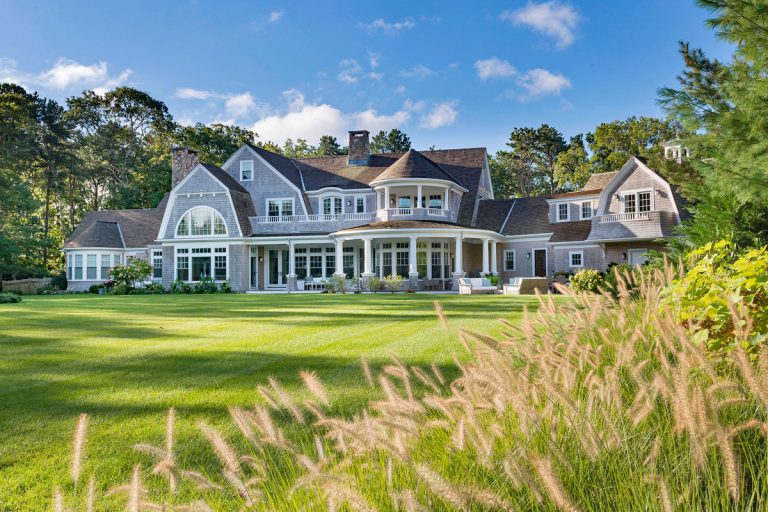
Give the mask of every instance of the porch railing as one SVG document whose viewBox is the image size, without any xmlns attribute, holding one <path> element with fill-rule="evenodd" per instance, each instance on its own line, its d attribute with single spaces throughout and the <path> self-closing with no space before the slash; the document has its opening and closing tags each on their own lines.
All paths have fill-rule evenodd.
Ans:
<svg viewBox="0 0 768 512">
<path fill-rule="evenodd" d="M 597 217 L 598 223 L 609 223 L 631 221 L 644 221 L 650 219 L 650 212 L 638 212 L 636 213 L 632 213 L 610 214 Z"/>
<path fill-rule="evenodd" d="M 253 221 L 258 224 L 283 223 L 312 222 L 358 221 L 369 221 L 374 219 L 374 213 L 347 213 L 343 214 L 317 214 L 307 215 L 275 216 L 265 215 L 252 217 Z"/>
</svg>

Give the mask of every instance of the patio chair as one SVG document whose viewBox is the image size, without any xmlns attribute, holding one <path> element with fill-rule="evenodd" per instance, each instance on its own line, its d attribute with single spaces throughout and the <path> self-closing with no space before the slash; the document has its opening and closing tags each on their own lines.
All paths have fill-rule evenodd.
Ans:
<svg viewBox="0 0 768 512">
<path fill-rule="evenodd" d="M 547 277 L 515 277 L 510 279 L 508 283 L 504 285 L 504 289 L 503 293 L 506 295 L 512 295 L 535 294 L 537 289 L 541 293 L 547 293 L 549 287 L 549 283 Z"/>
<path fill-rule="evenodd" d="M 460 294 L 473 294 L 494 293 L 498 290 L 497 286 L 492 284 L 487 278 L 459 278 L 459 290 Z"/>
</svg>

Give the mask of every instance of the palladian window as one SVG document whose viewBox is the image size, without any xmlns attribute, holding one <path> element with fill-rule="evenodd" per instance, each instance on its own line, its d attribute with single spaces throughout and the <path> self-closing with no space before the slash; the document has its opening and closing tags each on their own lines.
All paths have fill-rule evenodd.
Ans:
<svg viewBox="0 0 768 512">
<path fill-rule="evenodd" d="M 176 235 L 179 236 L 206 236 L 227 235 L 227 228 L 224 220 L 221 214 L 211 207 L 203 206 L 193 208 L 184 214 L 178 225 Z"/>
</svg>

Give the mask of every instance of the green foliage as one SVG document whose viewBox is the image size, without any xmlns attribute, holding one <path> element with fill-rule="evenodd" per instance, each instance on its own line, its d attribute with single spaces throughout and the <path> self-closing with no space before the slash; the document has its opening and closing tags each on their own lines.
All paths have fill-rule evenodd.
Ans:
<svg viewBox="0 0 768 512">
<path fill-rule="evenodd" d="M 284 143 L 281 153 L 285 156 L 291 158 L 303 158 L 319 156 L 318 147 L 310 145 L 305 139 L 298 138 L 295 143 L 290 137 Z"/>
<path fill-rule="evenodd" d="M 570 285 L 573 290 L 578 293 L 588 292 L 593 293 L 597 293 L 603 283 L 603 278 L 600 272 L 595 269 L 584 269 L 575 273 L 570 279 Z"/>
<path fill-rule="evenodd" d="M 383 153 L 403 153 L 411 149 L 411 140 L 405 133 L 396 128 L 387 132 L 383 130 L 374 135 L 370 142 L 370 150 L 372 154 Z"/>
<path fill-rule="evenodd" d="M 188 294 L 192 293 L 192 288 L 189 284 L 182 280 L 176 280 L 171 283 L 170 289 L 170 293 L 175 294 Z"/>
<path fill-rule="evenodd" d="M 123 283 L 118 283 L 110 288 L 109 293 L 112 295 L 128 295 L 133 289 L 133 288 Z"/>
<path fill-rule="evenodd" d="M 228 279 L 221 283 L 220 288 L 221 293 L 225 293 L 227 294 L 232 293 L 232 290 L 230 281 Z"/>
<path fill-rule="evenodd" d="M 339 275 L 334 275 L 326 281 L 326 290 L 330 293 L 346 293 L 346 277 Z"/>
<path fill-rule="evenodd" d="M 490 283 L 494 286 L 498 286 L 500 281 L 500 276 L 495 274 L 490 274 L 486 277 Z"/>
<path fill-rule="evenodd" d="M 691 252 L 688 256 L 687 263 L 689 267 L 685 274 L 674 280 L 664 291 L 661 306 L 672 310 L 678 323 L 692 326 L 697 333 L 697 340 L 706 344 L 710 350 L 730 349 L 740 341 L 746 349 L 753 350 L 765 344 L 768 334 L 768 247 L 741 251 L 730 241 L 723 240 L 715 243 L 710 243 Z M 745 311 L 751 322 L 751 337 L 746 340 L 740 340 L 738 333 L 747 326 L 735 320 L 734 309 Z"/>
<path fill-rule="evenodd" d="M 18 303 L 22 301 L 22 298 L 18 295 L 14 293 L 5 292 L 0 294 L 0 304 L 7 304 Z"/>
<path fill-rule="evenodd" d="M 381 290 L 382 290 L 382 279 L 376 276 L 374 276 L 368 279 L 368 291 L 375 293 Z"/>
<path fill-rule="evenodd" d="M 567 149 L 559 154 L 555 166 L 554 180 L 557 188 L 561 191 L 573 191 L 581 189 L 589 178 L 592 173 L 589 157 L 584 142 L 583 134 L 578 134 L 570 139 Z"/>
<path fill-rule="evenodd" d="M 200 278 L 199 282 L 194 285 L 193 292 L 196 294 L 211 294 L 218 293 L 219 289 L 213 278 L 208 276 Z"/>
<path fill-rule="evenodd" d="M 405 281 L 405 278 L 399 275 L 393 274 L 385 277 L 381 279 L 381 283 L 385 290 L 391 293 L 397 292 L 402 290 Z"/>
<path fill-rule="evenodd" d="M 340 146 L 335 136 L 327 135 L 322 135 L 320 139 L 317 152 L 319 156 L 335 156 L 348 154 L 348 148 Z"/>
<path fill-rule="evenodd" d="M 62 272 L 53 276 L 49 284 L 55 289 L 62 290 L 66 290 L 68 286 L 68 282 L 66 272 Z"/>
<path fill-rule="evenodd" d="M 129 288 L 135 288 L 138 282 L 146 281 L 153 273 L 153 267 L 146 261 L 142 259 L 136 258 L 126 265 L 115 265 L 110 271 L 110 276 L 112 280 Z"/>
<path fill-rule="evenodd" d="M 201 161 L 220 166 L 240 147 L 245 143 L 253 143 L 256 133 L 250 130 L 237 126 L 214 123 L 209 125 L 198 123 L 192 126 L 179 127 L 174 136 L 176 145 L 188 146 L 198 150 Z"/>
<path fill-rule="evenodd" d="M 133 289 L 131 292 L 133 294 L 164 294 L 165 291 L 161 283 L 151 282 L 142 287 Z"/>
<path fill-rule="evenodd" d="M 94 284 L 90 286 L 89 285 L 88 291 L 89 293 L 94 294 L 99 294 L 100 290 L 104 289 L 104 286 L 101 284 Z"/>
</svg>

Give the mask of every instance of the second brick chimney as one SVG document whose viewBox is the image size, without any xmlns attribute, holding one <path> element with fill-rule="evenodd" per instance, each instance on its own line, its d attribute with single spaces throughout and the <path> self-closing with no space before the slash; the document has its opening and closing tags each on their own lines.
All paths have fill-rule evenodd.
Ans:
<svg viewBox="0 0 768 512">
<path fill-rule="evenodd" d="M 349 144 L 348 165 L 353 166 L 365 166 L 369 165 L 370 158 L 369 137 L 369 131 L 365 130 L 358 130 L 356 131 L 349 131 Z"/>
<path fill-rule="evenodd" d="M 176 187 L 200 161 L 200 158 L 197 150 L 187 147 L 181 146 L 172 148 L 172 188 Z"/>
</svg>

